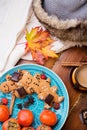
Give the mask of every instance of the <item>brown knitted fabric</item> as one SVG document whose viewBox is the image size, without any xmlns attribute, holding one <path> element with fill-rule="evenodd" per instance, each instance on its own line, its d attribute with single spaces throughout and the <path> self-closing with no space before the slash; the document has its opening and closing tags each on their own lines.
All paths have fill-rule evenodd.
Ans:
<svg viewBox="0 0 87 130">
<path fill-rule="evenodd" d="M 86 20 L 70 19 L 61 20 L 57 17 L 59 16 L 48 15 L 48 11 L 47 13 L 42 6 L 42 0 L 33 0 L 33 9 L 35 14 L 41 23 L 49 30 L 51 34 L 55 36 L 64 41 L 66 41 L 67 40 L 72 42 L 73 45 L 73 42 L 77 42 L 78 44 L 80 41 L 80 45 L 83 44 L 84 41 L 86 46 L 87 44 L 87 20 L 85 19 Z"/>
</svg>

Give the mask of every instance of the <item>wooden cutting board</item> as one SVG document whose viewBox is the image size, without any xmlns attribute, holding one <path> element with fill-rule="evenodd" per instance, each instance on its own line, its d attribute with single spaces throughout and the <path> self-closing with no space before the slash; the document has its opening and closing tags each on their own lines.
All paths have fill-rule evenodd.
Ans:
<svg viewBox="0 0 87 130">
<path fill-rule="evenodd" d="M 53 66 L 52 70 L 59 75 L 65 84 L 67 88 L 69 94 L 70 104 L 69 115 L 65 124 L 62 129 L 63 130 L 87 130 L 87 126 L 82 123 L 80 119 L 79 114 L 82 109 L 85 109 L 85 106 L 87 109 L 87 92 L 85 93 L 81 91 L 77 90 L 76 91 L 73 87 L 73 85 L 71 81 L 70 75 L 73 68 L 74 67 L 67 67 L 61 66 L 61 62 L 74 62 L 85 61 L 86 63 L 87 59 L 87 47 L 85 47 L 79 48 L 75 47 L 70 49 L 69 49 L 61 54 L 60 58 L 56 61 L 54 66 Z M 83 98 L 84 96 L 84 100 Z"/>
</svg>

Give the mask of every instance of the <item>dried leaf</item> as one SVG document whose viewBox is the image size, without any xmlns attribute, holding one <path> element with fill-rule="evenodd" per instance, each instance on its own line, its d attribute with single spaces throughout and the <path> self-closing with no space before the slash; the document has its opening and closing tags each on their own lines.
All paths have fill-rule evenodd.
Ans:
<svg viewBox="0 0 87 130">
<path fill-rule="evenodd" d="M 48 47 L 42 48 L 42 52 L 45 58 L 48 59 L 48 57 L 54 58 L 58 58 L 58 55 L 54 52 L 56 51 L 51 50 L 51 46 L 46 46 Z"/>
<path fill-rule="evenodd" d="M 36 28 L 31 28 L 33 29 L 29 32 L 27 31 L 26 35 L 26 39 L 27 41 L 25 49 L 26 53 L 29 51 L 31 51 L 31 52 L 33 59 L 34 60 L 35 60 L 40 64 L 44 64 L 44 59 L 48 59 L 48 57 L 56 58 L 58 57 L 55 53 L 54 51 L 50 50 L 52 48 L 48 45 L 51 45 L 54 41 L 50 36 L 49 31 L 48 33 L 45 29 L 44 31 L 41 27 L 34 27 Z"/>
<path fill-rule="evenodd" d="M 36 28 L 32 28 L 32 31 L 31 29 L 30 34 L 27 30 L 26 36 L 26 40 L 29 41 L 33 40 L 37 34 L 39 29 L 39 27 L 34 27 Z"/>
<path fill-rule="evenodd" d="M 33 60 L 38 61 L 36 62 L 42 65 L 44 65 L 44 57 L 41 52 L 42 51 L 38 51 L 34 52 L 35 51 L 32 52 Z"/>
</svg>

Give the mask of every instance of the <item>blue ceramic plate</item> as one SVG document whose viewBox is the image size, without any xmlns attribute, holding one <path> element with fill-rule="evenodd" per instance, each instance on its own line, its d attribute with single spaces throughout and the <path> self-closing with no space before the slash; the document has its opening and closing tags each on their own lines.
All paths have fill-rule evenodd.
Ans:
<svg viewBox="0 0 87 130">
<path fill-rule="evenodd" d="M 53 130 L 60 130 L 64 124 L 68 115 L 69 105 L 69 100 L 68 93 L 64 84 L 60 78 L 60 77 L 55 74 L 54 72 L 47 68 L 39 65 L 31 64 L 26 64 L 28 65 L 23 65 L 17 66 L 11 69 L 5 73 L 0 77 L 0 84 L 5 81 L 5 78 L 7 74 L 12 74 L 19 69 L 25 70 L 29 71 L 33 76 L 35 73 L 39 73 L 41 74 L 43 70 L 45 74 L 45 75 L 51 79 L 51 86 L 58 86 L 58 90 L 57 93 L 62 96 L 64 96 L 64 101 L 60 103 L 60 109 L 56 110 L 53 108 L 50 109 L 55 112 L 58 118 L 58 122 L 53 128 Z M 38 99 L 37 94 L 34 94 L 32 95 L 34 99 L 34 104 L 30 105 L 27 109 L 31 110 L 33 112 L 34 116 L 34 121 L 32 125 L 32 126 L 36 128 L 37 126 L 41 124 L 39 120 L 39 116 L 41 112 L 44 108 L 44 102 Z M 17 118 L 17 115 L 20 110 L 20 108 L 19 110 L 17 104 L 22 103 L 22 104 L 26 101 L 28 100 L 29 96 L 28 94 L 26 97 L 22 99 L 16 98 L 14 106 L 13 111 L 12 117 Z M 4 97 L 7 97 L 9 101 L 8 106 L 10 106 L 11 96 L 10 92 L 9 94 L 3 94 L 1 91 L 0 93 L 0 99 Z M 2 130 L 2 123 L 0 123 L 0 130 Z"/>
</svg>

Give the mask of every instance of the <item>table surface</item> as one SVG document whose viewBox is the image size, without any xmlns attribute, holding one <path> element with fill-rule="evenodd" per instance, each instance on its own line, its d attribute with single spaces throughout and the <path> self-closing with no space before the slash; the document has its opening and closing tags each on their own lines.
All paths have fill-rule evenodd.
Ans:
<svg viewBox="0 0 87 130">
<path fill-rule="evenodd" d="M 87 47 L 76 47 L 69 49 L 61 53 L 60 57 L 57 59 L 48 59 L 50 60 L 46 61 L 45 66 L 49 68 L 55 72 L 55 73 L 59 75 L 65 84 L 67 88 L 69 95 L 70 104 L 69 108 L 69 112 L 68 117 L 62 129 L 60 130 L 87 130 L 87 125 L 84 125 L 80 118 L 80 114 L 81 110 L 87 109 L 87 92 L 85 92 L 74 89 L 73 85 L 71 81 L 70 75 L 73 68 L 74 67 L 68 67 L 70 66 L 66 67 L 61 65 L 61 62 L 74 62 L 83 61 L 87 61 Z M 27 63 L 25 64 L 30 63 L 34 63 L 36 62 L 25 60 L 20 60 L 18 63 L 18 64 Z"/>
</svg>

